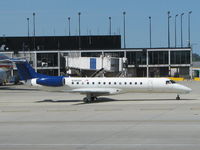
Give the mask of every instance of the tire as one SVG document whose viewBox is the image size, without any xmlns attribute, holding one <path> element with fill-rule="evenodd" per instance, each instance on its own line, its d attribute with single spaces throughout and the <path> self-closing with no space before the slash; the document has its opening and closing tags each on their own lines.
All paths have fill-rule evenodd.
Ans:
<svg viewBox="0 0 200 150">
<path fill-rule="evenodd" d="M 86 97 L 83 99 L 84 103 L 88 103 L 89 102 L 87 97 Z"/>
</svg>

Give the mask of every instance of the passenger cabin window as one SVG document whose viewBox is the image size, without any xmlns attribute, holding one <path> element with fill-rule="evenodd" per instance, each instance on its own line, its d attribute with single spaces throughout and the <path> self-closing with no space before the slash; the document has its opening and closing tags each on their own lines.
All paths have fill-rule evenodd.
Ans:
<svg viewBox="0 0 200 150">
<path fill-rule="evenodd" d="M 74 84 L 74 82 L 71 83 Z"/>
<path fill-rule="evenodd" d="M 116 85 L 116 82 L 113 83 Z"/>
<path fill-rule="evenodd" d="M 109 84 L 110 86 L 111 82 L 109 82 Z"/>
<path fill-rule="evenodd" d="M 79 82 L 76 83 L 79 84 Z"/>
<path fill-rule="evenodd" d="M 86 83 L 89 84 L 89 82 Z"/>
<path fill-rule="evenodd" d="M 101 82 L 98 82 L 98 84 L 101 84 Z"/>
<path fill-rule="evenodd" d="M 135 82 L 135 85 L 137 85 L 137 82 Z"/>
<path fill-rule="evenodd" d="M 103 82 L 104 86 L 106 83 L 107 82 Z"/>
<path fill-rule="evenodd" d="M 132 85 L 132 82 L 128 83 L 131 85 Z"/>
<path fill-rule="evenodd" d="M 119 82 L 119 86 L 120 85 L 123 83 Z"/>
<path fill-rule="evenodd" d="M 142 82 L 140 82 L 140 85 L 142 85 Z"/>
<path fill-rule="evenodd" d="M 95 82 L 92 82 L 92 84 L 95 84 Z"/>
<path fill-rule="evenodd" d="M 128 83 L 124 82 L 125 85 Z"/>
</svg>

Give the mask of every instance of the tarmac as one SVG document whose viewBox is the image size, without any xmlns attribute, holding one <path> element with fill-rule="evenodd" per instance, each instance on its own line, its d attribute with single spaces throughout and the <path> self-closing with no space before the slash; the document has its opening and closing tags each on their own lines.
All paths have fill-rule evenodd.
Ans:
<svg viewBox="0 0 200 150">
<path fill-rule="evenodd" d="M 84 95 L 64 93 L 54 92 L 47 92 L 29 88 L 23 85 L 11 86 L 0 86 L 0 150 L 89 150 L 131 150 L 135 149 L 140 150 L 200 150 L 200 82 L 196 81 L 185 81 L 180 83 L 194 89 L 190 94 L 180 95 L 182 100 L 175 100 L 177 94 L 145 94 L 131 93 L 119 95 L 104 97 L 99 98 L 97 102 L 88 104 L 84 104 L 82 100 Z"/>
</svg>

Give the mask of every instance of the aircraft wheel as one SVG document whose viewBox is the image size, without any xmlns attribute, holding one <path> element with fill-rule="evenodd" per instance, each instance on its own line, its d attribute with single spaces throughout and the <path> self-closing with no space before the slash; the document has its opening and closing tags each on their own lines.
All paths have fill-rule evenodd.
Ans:
<svg viewBox="0 0 200 150">
<path fill-rule="evenodd" d="M 180 100 L 180 96 L 178 95 L 177 94 L 176 100 Z"/>
<path fill-rule="evenodd" d="M 84 103 L 88 103 L 89 102 L 87 97 L 86 97 L 83 99 Z"/>
<path fill-rule="evenodd" d="M 95 97 L 91 97 L 91 102 L 93 102 L 98 98 L 94 96 Z"/>
<path fill-rule="evenodd" d="M 86 103 L 91 103 L 93 100 L 93 98 L 91 97 L 86 97 L 82 100 Z"/>
<path fill-rule="evenodd" d="M 91 97 L 87 97 L 88 101 L 88 103 L 91 103 L 93 100 L 93 98 Z"/>
</svg>

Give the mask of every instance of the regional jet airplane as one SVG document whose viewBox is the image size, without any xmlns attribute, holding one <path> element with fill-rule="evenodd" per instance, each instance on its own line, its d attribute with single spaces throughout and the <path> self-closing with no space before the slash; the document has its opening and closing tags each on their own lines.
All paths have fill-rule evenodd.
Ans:
<svg viewBox="0 0 200 150">
<path fill-rule="evenodd" d="M 91 78 L 87 77 L 82 78 L 76 77 L 53 76 L 49 76 L 37 73 L 35 71 L 26 61 L 15 62 L 21 79 L 26 81 L 29 85 L 39 87 L 45 90 L 52 91 L 59 91 L 70 92 L 84 94 L 87 96 L 82 100 L 86 103 L 89 103 L 97 99 L 98 96 L 112 95 L 116 94 L 129 93 L 176 93 L 177 95 L 176 99 L 178 100 L 180 99 L 179 94 L 186 93 L 190 93 L 191 89 L 185 86 L 179 84 L 174 81 L 167 78 L 117 78 L 95 77 Z"/>
</svg>

